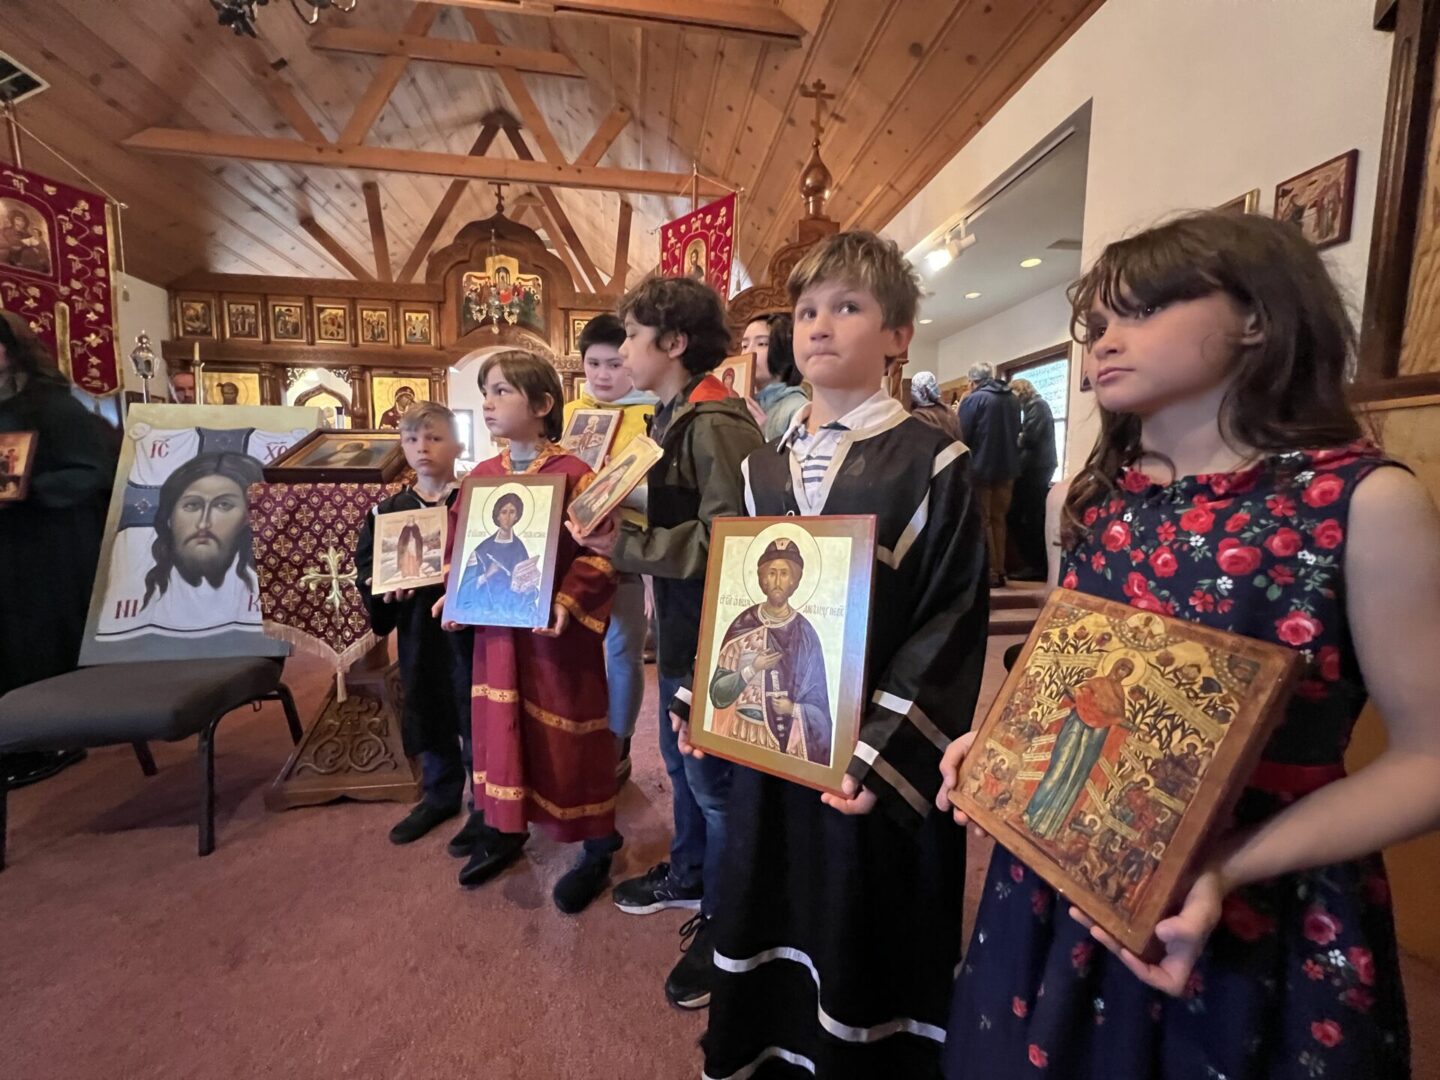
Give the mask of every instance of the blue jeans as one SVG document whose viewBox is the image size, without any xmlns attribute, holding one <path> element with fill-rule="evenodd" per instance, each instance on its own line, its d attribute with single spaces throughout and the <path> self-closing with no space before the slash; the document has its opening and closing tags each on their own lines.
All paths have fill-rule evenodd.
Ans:
<svg viewBox="0 0 1440 1080">
<path fill-rule="evenodd" d="M 610 621 L 605 640 L 605 658 L 609 695 L 609 724 L 611 732 L 618 737 L 627 739 L 633 737 L 644 693 L 644 676 L 643 653 L 647 624 L 644 612 L 644 585 L 639 575 L 621 575 L 614 596 Z"/>
<path fill-rule="evenodd" d="M 713 914 L 719 901 L 721 862 L 726 836 L 726 811 L 733 770 L 732 764 L 712 756 L 697 760 L 680 753 L 676 734 L 672 729 L 668 712 L 669 704 L 682 683 L 682 678 L 661 676 L 659 680 L 660 750 L 671 781 L 675 837 L 671 846 L 671 871 L 685 885 L 692 885 L 698 877 L 703 887 L 702 911 L 707 917 Z"/>
</svg>

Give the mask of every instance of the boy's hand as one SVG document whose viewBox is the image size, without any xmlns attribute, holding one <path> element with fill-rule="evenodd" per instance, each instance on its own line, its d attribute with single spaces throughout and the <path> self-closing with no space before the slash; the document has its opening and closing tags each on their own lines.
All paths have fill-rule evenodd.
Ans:
<svg viewBox="0 0 1440 1080">
<path fill-rule="evenodd" d="M 877 796 L 872 792 L 862 787 L 853 777 L 846 775 L 842 782 L 843 797 L 828 793 L 822 793 L 821 800 L 824 804 L 844 814 L 851 816 L 869 814 L 877 804 Z"/>
<path fill-rule="evenodd" d="M 688 738 L 688 723 L 677 714 L 671 711 L 670 718 L 672 729 L 677 735 L 677 744 L 681 753 L 699 760 L 706 756 L 704 752 L 693 745 Z"/>
<path fill-rule="evenodd" d="M 647 623 L 655 617 L 655 603 L 653 587 L 653 579 L 648 575 L 644 575 L 642 578 L 644 589 L 644 615 Z"/>
<path fill-rule="evenodd" d="M 441 625 L 442 629 L 448 632 L 457 632 L 466 628 L 464 624 L 457 623 L 451 620 L 442 620 Z M 431 613 L 432 617 L 438 618 L 442 617 L 446 597 L 442 595 L 431 608 Z"/>
<path fill-rule="evenodd" d="M 618 527 L 614 515 L 610 514 L 604 519 L 585 537 L 578 536 L 573 522 L 567 520 L 566 525 L 577 544 L 607 559 L 612 558 L 618 537 Z"/>
<path fill-rule="evenodd" d="M 941 785 L 936 798 L 937 809 L 951 812 L 956 823 L 962 827 L 971 823 L 973 834 L 980 838 L 986 835 L 978 825 L 973 825 L 967 815 L 952 805 L 949 796 L 958 785 L 958 772 L 976 737 L 976 731 L 971 731 L 952 741 L 943 754 L 939 768 L 942 778 Z"/>
<path fill-rule="evenodd" d="M 554 603 L 552 610 L 552 625 L 546 628 L 537 628 L 532 631 L 537 635 L 554 638 L 559 637 L 567 629 L 570 619 L 570 613 L 562 604 Z"/>
<path fill-rule="evenodd" d="M 385 593 L 382 598 L 385 603 L 393 603 L 404 602 L 412 597 L 414 590 L 410 589 L 400 589 Z M 365 582 L 368 586 L 369 581 Z"/>
<path fill-rule="evenodd" d="M 767 418 L 764 410 L 753 397 L 748 396 L 743 399 L 752 418 L 763 431 L 765 423 Z"/>
</svg>

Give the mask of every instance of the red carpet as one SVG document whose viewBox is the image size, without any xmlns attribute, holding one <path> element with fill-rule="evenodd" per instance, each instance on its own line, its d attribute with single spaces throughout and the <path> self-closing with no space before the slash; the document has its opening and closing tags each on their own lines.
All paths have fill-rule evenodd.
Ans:
<svg viewBox="0 0 1440 1080">
<path fill-rule="evenodd" d="M 460 864 L 442 851 L 459 820 L 406 849 L 389 845 L 385 834 L 406 809 L 398 804 L 344 803 L 277 814 L 264 811 L 261 795 L 288 755 L 289 743 L 278 705 L 236 713 L 222 723 L 217 741 L 217 851 L 205 860 L 195 857 L 197 789 L 194 742 L 153 747 L 161 773 L 146 780 L 128 747 L 93 751 L 85 763 L 10 797 L 10 866 L 0 877 L 0 1077 L 4 1080 L 151 1080 L 261 1077 L 516 1080 L 666 1080 L 698 1077 L 705 1014 L 679 1013 L 663 1000 L 662 981 L 676 958 L 683 911 L 638 918 L 621 914 L 606 896 L 577 918 L 556 912 L 549 891 L 573 853 L 534 834 L 522 861 L 480 891 L 464 892 L 454 882 Z M 635 772 L 621 799 L 620 826 L 626 837 L 615 878 L 641 872 L 667 854 L 670 816 L 668 786 L 655 744 L 653 667 L 635 749 Z M 1416 1040 L 1415 1077 L 1440 1076 L 1440 976 L 1419 964 L 1405 967 Z M 315 663 L 297 658 L 286 673 L 307 722 L 327 681 Z M 985 852 L 972 854 L 967 912 L 973 910 Z M 998 658 L 1007 640 L 994 642 L 984 701 L 999 687 Z"/>
</svg>

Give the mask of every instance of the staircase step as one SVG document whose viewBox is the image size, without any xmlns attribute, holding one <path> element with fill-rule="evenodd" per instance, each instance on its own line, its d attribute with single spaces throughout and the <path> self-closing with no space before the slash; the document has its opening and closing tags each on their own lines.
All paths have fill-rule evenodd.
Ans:
<svg viewBox="0 0 1440 1080">
<path fill-rule="evenodd" d="M 1028 635 L 1035 623 L 1038 616 L 1038 609 L 1030 610 L 1014 610 L 991 613 L 988 626 L 990 636 L 1017 635 Z"/>
<path fill-rule="evenodd" d="M 990 610 L 1038 609 L 1043 606 L 1045 599 L 1044 591 L 1041 587 L 1025 588 L 1008 586 L 990 589 Z"/>
</svg>

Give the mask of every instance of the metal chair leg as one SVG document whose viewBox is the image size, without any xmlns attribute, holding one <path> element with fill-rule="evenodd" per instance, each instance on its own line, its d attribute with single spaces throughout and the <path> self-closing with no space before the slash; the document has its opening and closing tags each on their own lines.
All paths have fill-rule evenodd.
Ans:
<svg viewBox="0 0 1440 1080">
<path fill-rule="evenodd" d="M 298 745 L 303 737 L 303 729 L 292 693 L 286 684 L 281 683 L 277 688 L 276 695 L 280 701 L 284 710 L 293 744 Z"/>
<path fill-rule="evenodd" d="M 144 741 L 134 741 L 132 747 L 145 777 L 151 777 L 156 775 L 158 771 L 152 754 L 148 747 L 148 743 Z"/>
<path fill-rule="evenodd" d="M 212 853 L 215 847 L 214 743 L 215 730 L 221 718 L 217 717 L 199 733 L 198 752 L 201 775 L 201 805 L 200 809 L 198 854 L 203 857 Z"/>
</svg>

